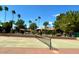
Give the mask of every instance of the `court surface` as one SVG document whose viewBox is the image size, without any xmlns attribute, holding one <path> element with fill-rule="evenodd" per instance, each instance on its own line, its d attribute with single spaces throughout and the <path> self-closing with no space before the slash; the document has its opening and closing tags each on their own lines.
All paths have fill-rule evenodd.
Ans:
<svg viewBox="0 0 79 59">
<path fill-rule="evenodd" d="M 52 41 L 52 46 L 58 50 L 52 49 L 54 50 L 50 50 L 48 46 L 36 38 L 30 38 L 26 37 L 28 38 L 24 37 L 10 37 L 0 36 L 0 53 L 8 53 L 13 54 L 11 53 L 17 54 L 21 54 L 21 53 L 25 54 L 23 53 L 28 54 L 61 54 L 65 53 L 68 54 L 72 54 L 77 53 L 78 55 L 79 51 L 79 40 L 67 40 L 63 39 L 65 40 L 61 39 L 52 39 L 51 43 Z"/>
</svg>

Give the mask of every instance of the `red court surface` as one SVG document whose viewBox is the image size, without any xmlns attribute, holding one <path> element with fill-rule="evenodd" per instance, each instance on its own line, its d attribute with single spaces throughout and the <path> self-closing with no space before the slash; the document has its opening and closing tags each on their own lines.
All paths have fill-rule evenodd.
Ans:
<svg viewBox="0 0 79 59">
<path fill-rule="evenodd" d="M 72 48 L 74 49 L 70 49 L 68 48 L 66 49 L 62 48 L 64 49 L 54 50 L 50 50 L 46 48 L 0 48 L 0 54 L 79 54 L 79 49 L 76 49 Z"/>
<path fill-rule="evenodd" d="M 60 54 L 79 54 L 79 48 L 67 48 L 65 49 L 64 47 L 63 49 L 59 49 Z"/>
</svg>

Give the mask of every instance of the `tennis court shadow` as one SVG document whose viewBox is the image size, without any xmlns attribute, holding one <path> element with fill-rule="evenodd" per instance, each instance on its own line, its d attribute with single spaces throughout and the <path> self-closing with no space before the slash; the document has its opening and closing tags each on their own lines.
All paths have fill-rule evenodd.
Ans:
<svg viewBox="0 0 79 59">
<path fill-rule="evenodd" d="M 55 50 L 59 51 L 59 49 L 54 47 L 53 46 L 51 50 Z"/>
<path fill-rule="evenodd" d="M 50 50 L 57 50 L 58 52 L 59 49 L 52 46 L 51 47 L 50 49 L 50 41 L 51 40 L 40 37 L 38 37 L 36 36 L 37 39 L 49 47 Z"/>
</svg>

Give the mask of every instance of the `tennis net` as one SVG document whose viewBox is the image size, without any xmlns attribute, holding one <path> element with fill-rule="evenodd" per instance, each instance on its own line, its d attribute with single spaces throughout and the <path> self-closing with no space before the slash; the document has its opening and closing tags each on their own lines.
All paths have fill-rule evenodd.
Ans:
<svg viewBox="0 0 79 59">
<path fill-rule="evenodd" d="M 50 50 L 53 49 L 52 42 L 51 43 L 51 38 L 43 36 L 37 35 L 35 35 L 36 38 L 48 46 Z"/>
</svg>

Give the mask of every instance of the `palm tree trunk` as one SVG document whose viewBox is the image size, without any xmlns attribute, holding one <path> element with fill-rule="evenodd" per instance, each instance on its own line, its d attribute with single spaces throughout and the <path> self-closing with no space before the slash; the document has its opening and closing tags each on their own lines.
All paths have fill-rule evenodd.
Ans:
<svg viewBox="0 0 79 59">
<path fill-rule="evenodd" d="M 14 14 L 12 14 L 12 21 L 14 21 Z M 13 28 L 13 24 L 12 22 L 12 26 L 11 31 Z"/>
<path fill-rule="evenodd" d="M 39 23 L 38 18 L 36 23 L 38 28 L 39 28 Z"/>
<path fill-rule="evenodd" d="M 6 20 L 6 10 L 5 13 L 5 18 L 4 23 Z"/>
<path fill-rule="evenodd" d="M 12 16 L 12 22 L 14 19 L 14 14 L 12 14 L 13 18 Z"/>
<path fill-rule="evenodd" d="M 20 20 L 20 18 L 17 19 Z"/>
<path fill-rule="evenodd" d="M 40 29 L 40 19 L 39 20 L 38 19 L 39 23 L 38 25 Z"/>
</svg>

